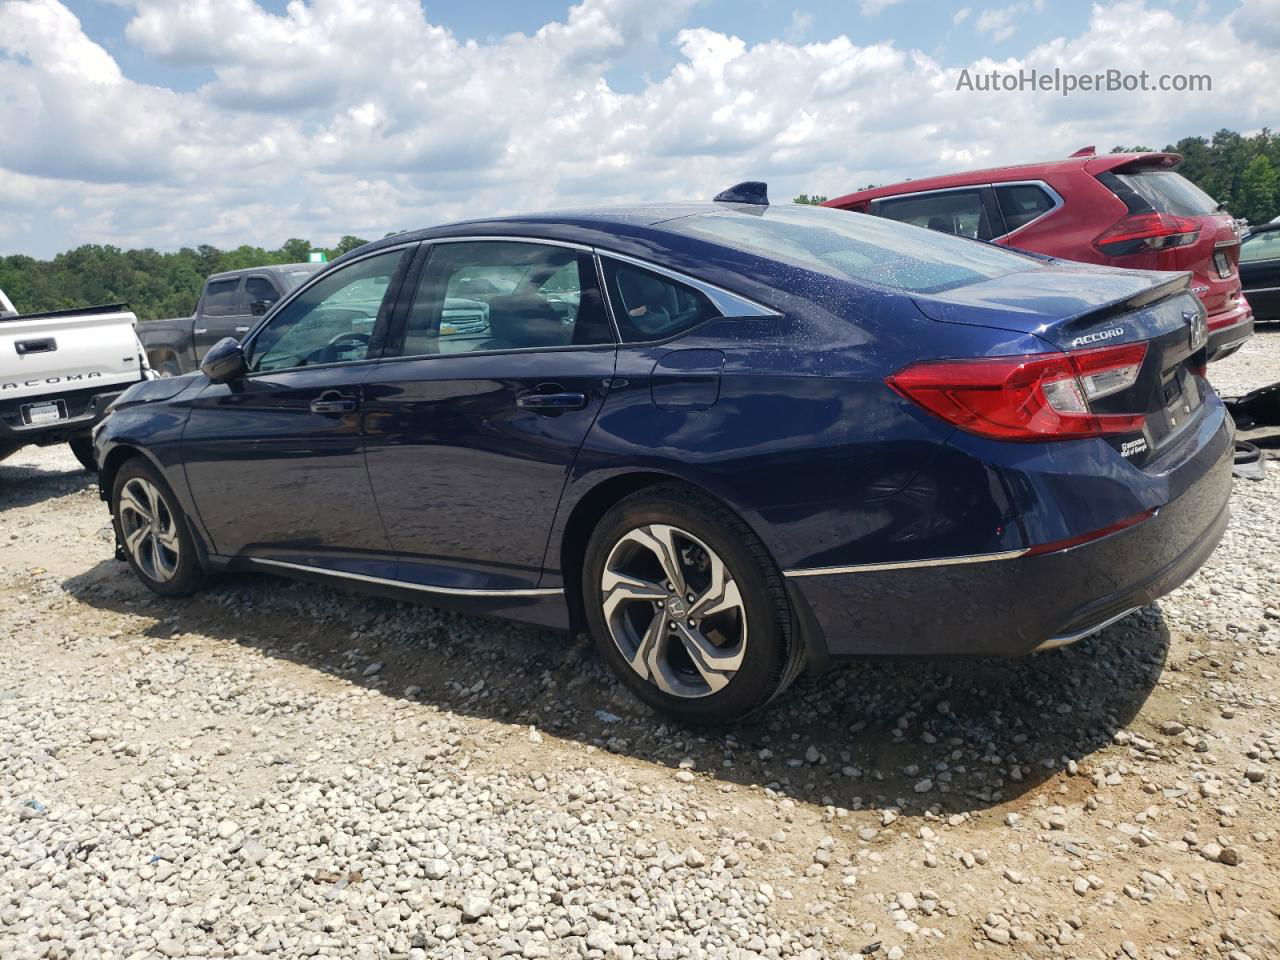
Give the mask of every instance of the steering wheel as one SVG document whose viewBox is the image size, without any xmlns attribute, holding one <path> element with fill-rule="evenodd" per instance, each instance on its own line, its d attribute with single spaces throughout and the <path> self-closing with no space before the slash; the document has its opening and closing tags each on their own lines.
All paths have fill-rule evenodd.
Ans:
<svg viewBox="0 0 1280 960">
<path fill-rule="evenodd" d="M 324 348 L 324 354 L 331 362 L 338 359 L 339 347 L 348 342 L 353 345 L 360 344 L 367 346 L 370 341 L 370 334 L 358 332 L 346 332 L 334 336 Z"/>
</svg>

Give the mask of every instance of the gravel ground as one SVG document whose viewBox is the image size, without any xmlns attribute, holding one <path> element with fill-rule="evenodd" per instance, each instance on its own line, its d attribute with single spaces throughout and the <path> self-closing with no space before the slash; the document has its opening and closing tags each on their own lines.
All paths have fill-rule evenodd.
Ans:
<svg viewBox="0 0 1280 960">
<path fill-rule="evenodd" d="M 0 957 L 413 957 L 889 957 L 1280 958 L 1280 661 L 1280 462 L 1263 481 L 1236 480 L 1232 527 L 1201 574 L 1160 603 L 1076 646 L 1017 661 L 867 663 L 804 679 L 763 717 L 714 735 L 662 723 L 618 687 L 580 639 L 261 577 L 228 578 L 186 602 L 155 599 L 113 558 L 109 524 L 92 479 L 61 448 L 23 451 L 0 466 L 0 626 L 9 655 L 0 660 Z M 1280 333 L 1266 333 L 1211 372 L 1222 393 L 1239 393 L 1280 376 Z"/>
</svg>

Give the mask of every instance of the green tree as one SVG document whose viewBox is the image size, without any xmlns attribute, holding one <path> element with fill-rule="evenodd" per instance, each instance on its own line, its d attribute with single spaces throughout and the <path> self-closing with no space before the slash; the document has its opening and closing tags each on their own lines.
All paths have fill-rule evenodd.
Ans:
<svg viewBox="0 0 1280 960">
<path fill-rule="evenodd" d="M 275 262 L 306 262 L 313 247 L 307 239 L 291 238 L 285 242 L 280 249 L 283 259 Z"/>
<path fill-rule="evenodd" d="M 368 243 L 369 241 L 350 235 L 344 235 L 339 241 L 336 246 L 328 251 L 330 258 L 335 259 L 344 254 L 360 247 Z"/>
<path fill-rule="evenodd" d="M 1276 217 L 1280 176 L 1267 155 L 1258 155 L 1250 162 L 1241 175 L 1241 182 L 1239 206 L 1251 222 L 1262 223 Z"/>
<path fill-rule="evenodd" d="M 806 193 L 802 193 L 793 199 L 793 203 L 805 205 L 819 205 L 827 201 L 828 197 L 824 195 L 810 195 Z"/>
</svg>

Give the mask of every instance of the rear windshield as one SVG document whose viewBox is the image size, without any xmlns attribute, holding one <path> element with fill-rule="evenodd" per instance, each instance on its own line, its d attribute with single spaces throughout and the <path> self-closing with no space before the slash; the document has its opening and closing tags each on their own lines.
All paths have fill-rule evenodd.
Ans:
<svg viewBox="0 0 1280 960">
<path fill-rule="evenodd" d="M 1219 211 L 1219 204 L 1200 188 L 1176 172 L 1152 169 L 1113 174 L 1114 180 L 1134 194 L 1148 209 L 1134 209 L 1134 197 L 1126 197 L 1121 191 L 1116 191 L 1133 213 L 1153 211 L 1175 215 L 1194 216 L 1213 214 Z"/>
<path fill-rule="evenodd" d="M 733 208 L 667 221 L 662 227 L 842 278 L 915 293 L 935 293 L 1035 268 L 1039 262 L 1001 248 L 876 216 L 839 210 L 798 205 L 773 205 L 749 211 Z"/>
</svg>

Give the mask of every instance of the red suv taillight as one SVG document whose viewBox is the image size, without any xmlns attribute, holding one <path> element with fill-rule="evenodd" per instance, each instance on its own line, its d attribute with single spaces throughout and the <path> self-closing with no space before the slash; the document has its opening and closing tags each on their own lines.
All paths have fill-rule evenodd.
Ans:
<svg viewBox="0 0 1280 960">
<path fill-rule="evenodd" d="M 930 412 L 968 432 L 989 438 L 1019 441 L 1043 441 L 1141 431 L 1146 414 L 1094 414 L 1088 403 L 1134 385 L 1146 353 L 1145 342 L 1070 353 L 1055 353 L 1008 357 L 918 362 L 887 378 L 890 387 Z"/>
<path fill-rule="evenodd" d="M 1192 218 L 1157 212 L 1126 215 L 1094 240 L 1094 247 L 1107 256 L 1118 256 L 1150 252 L 1193 244 L 1198 238 L 1201 226 L 1199 222 Z"/>
</svg>

